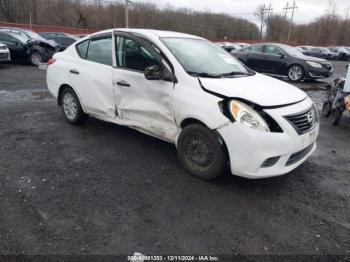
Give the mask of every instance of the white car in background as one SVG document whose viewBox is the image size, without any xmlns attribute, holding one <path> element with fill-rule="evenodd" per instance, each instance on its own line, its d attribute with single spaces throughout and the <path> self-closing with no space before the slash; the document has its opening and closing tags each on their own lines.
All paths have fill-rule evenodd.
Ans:
<svg viewBox="0 0 350 262">
<path fill-rule="evenodd" d="M 10 54 L 10 52 L 8 48 L 5 44 L 1 43 L 0 44 L 0 63 L 5 62 L 7 62 L 11 61 Z"/>
<path fill-rule="evenodd" d="M 47 84 L 50 91 L 57 100 L 67 121 L 73 124 L 81 124 L 88 115 L 110 122 L 131 127 L 145 133 L 176 144 L 179 160 L 186 170 L 198 177 L 207 180 L 217 177 L 228 169 L 235 175 L 250 178 L 264 178 L 286 174 L 302 164 L 315 150 L 319 127 L 318 113 L 311 99 L 301 90 L 284 82 L 257 73 L 245 67 L 229 54 L 214 44 L 200 37 L 175 32 L 135 29 L 116 29 L 99 32 L 84 38 L 60 53 L 56 53 L 49 62 L 47 74 Z"/>
</svg>

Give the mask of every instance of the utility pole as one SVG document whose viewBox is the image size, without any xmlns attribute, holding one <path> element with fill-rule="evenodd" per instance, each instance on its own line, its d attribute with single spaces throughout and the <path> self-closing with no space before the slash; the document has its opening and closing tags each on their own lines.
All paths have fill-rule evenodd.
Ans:
<svg viewBox="0 0 350 262">
<path fill-rule="evenodd" d="M 289 3 L 288 1 L 285 8 L 282 9 L 285 10 L 284 19 L 282 30 L 281 35 L 281 42 L 283 41 L 285 32 L 285 27 L 289 25 L 284 21 L 287 21 L 287 16 L 289 8 L 290 10 Z"/>
<path fill-rule="evenodd" d="M 32 13 L 30 10 L 29 15 L 29 29 L 32 30 Z"/>
<path fill-rule="evenodd" d="M 273 10 L 271 2 L 268 7 L 269 8 L 265 8 L 263 9 L 265 14 L 265 12 L 267 12 L 267 16 L 266 31 L 266 39 L 268 39 L 269 28 L 270 16 Z"/>
<path fill-rule="evenodd" d="M 299 8 L 296 6 L 296 2 L 294 0 L 293 4 L 292 8 L 291 6 L 292 12 L 291 19 L 289 29 L 287 42 L 289 43 L 291 34 L 291 32 L 293 24 L 294 15 L 295 9 Z"/>
<path fill-rule="evenodd" d="M 127 29 L 129 26 L 129 6 L 130 0 L 125 0 L 125 23 Z"/>
</svg>

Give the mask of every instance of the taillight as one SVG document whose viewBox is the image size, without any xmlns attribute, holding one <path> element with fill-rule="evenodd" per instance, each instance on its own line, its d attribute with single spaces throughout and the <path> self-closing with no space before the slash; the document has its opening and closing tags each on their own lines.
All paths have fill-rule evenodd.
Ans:
<svg viewBox="0 0 350 262">
<path fill-rule="evenodd" d="M 57 60 L 53 58 L 52 58 L 48 60 L 47 64 L 48 66 L 54 64 Z"/>
</svg>

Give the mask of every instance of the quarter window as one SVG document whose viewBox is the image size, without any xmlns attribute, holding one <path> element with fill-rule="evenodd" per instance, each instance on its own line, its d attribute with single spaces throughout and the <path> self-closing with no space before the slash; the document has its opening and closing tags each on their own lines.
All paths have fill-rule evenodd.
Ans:
<svg viewBox="0 0 350 262">
<path fill-rule="evenodd" d="M 90 40 L 90 43 L 88 49 L 87 56 L 87 60 L 103 64 L 112 66 L 113 65 L 112 60 L 112 38 L 110 35 L 110 37 L 94 39 Z"/>
<path fill-rule="evenodd" d="M 78 44 L 77 46 L 77 50 L 80 57 L 84 59 L 86 59 L 89 43 L 89 40 L 87 40 L 83 42 Z"/>
<path fill-rule="evenodd" d="M 116 54 L 117 58 L 117 65 L 122 68 L 129 69 L 137 71 L 144 71 L 147 67 L 151 66 L 156 65 L 160 66 L 160 64 L 154 56 L 145 48 L 141 45 L 135 41 L 129 38 L 123 37 L 116 37 L 117 45 L 117 50 Z"/>
</svg>

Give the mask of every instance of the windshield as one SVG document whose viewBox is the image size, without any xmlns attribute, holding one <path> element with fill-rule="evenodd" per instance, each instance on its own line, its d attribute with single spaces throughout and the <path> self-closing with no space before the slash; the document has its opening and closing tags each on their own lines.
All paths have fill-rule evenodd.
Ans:
<svg viewBox="0 0 350 262">
<path fill-rule="evenodd" d="M 247 75 L 251 73 L 234 58 L 229 54 L 216 45 L 206 40 L 201 39 L 181 38 L 162 38 L 163 43 L 164 43 L 187 72 L 191 75 L 205 77 L 219 77 L 235 75 Z"/>
<path fill-rule="evenodd" d="M 36 33 L 32 31 L 28 30 L 23 30 L 24 34 L 25 34 L 31 38 L 34 39 L 44 39 L 43 37 Z"/>
<path fill-rule="evenodd" d="M 277 45 L 281 48 L 290 56 L 295 56 L 299 57 L 300 56 L 304 56 L 303 53 L 302 53 L 296 48 L 286 45 Z"/>
</svg>

